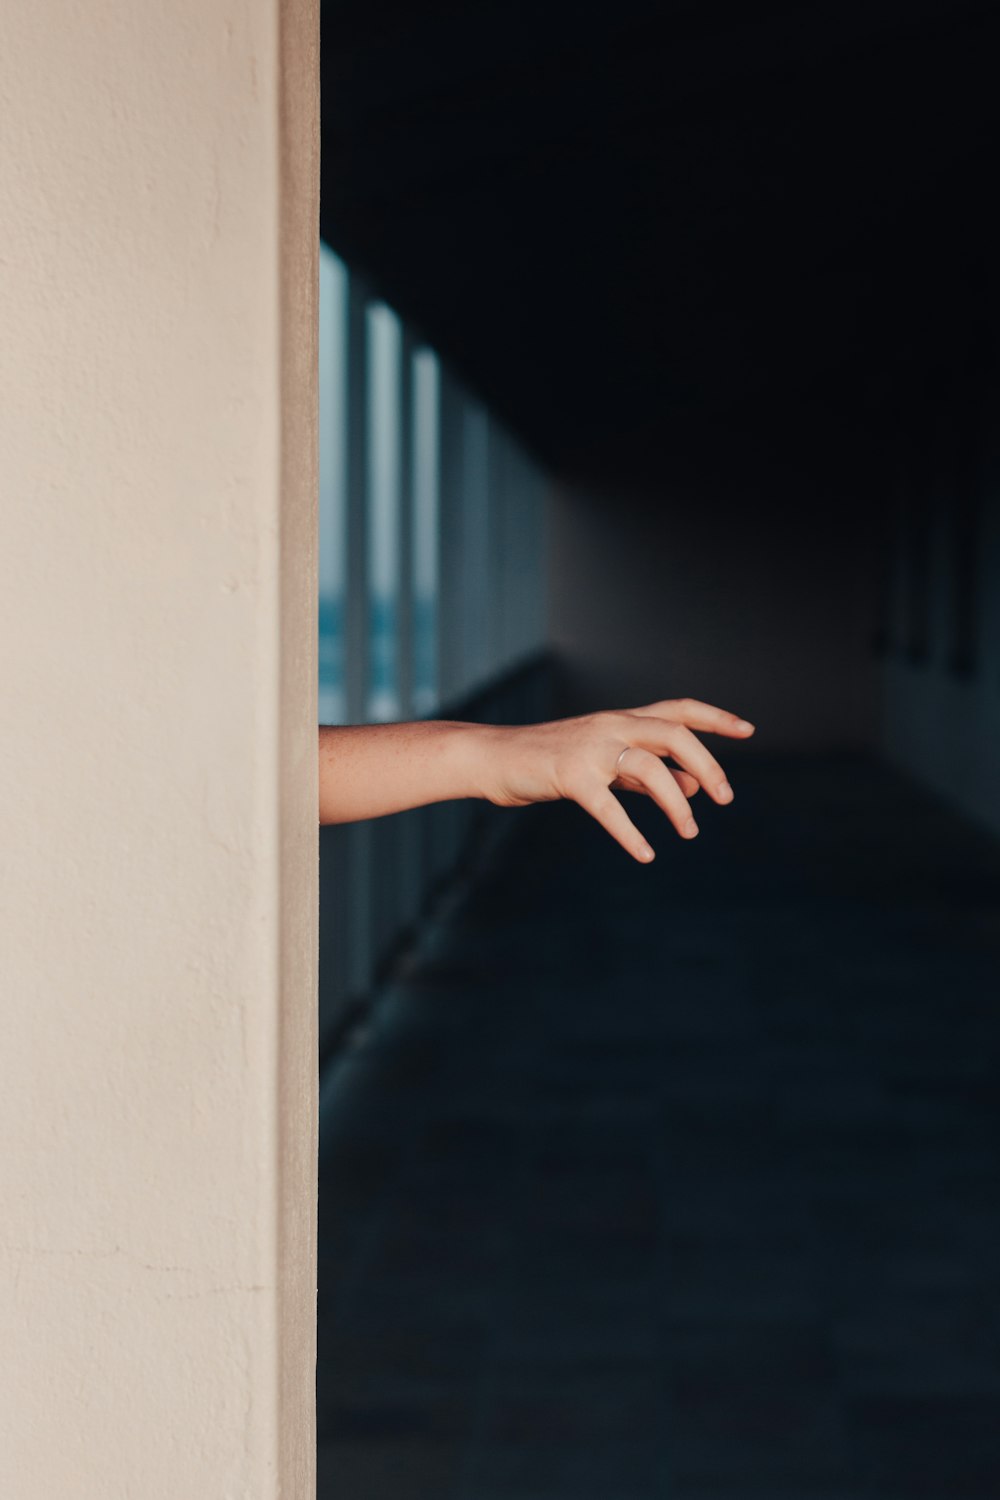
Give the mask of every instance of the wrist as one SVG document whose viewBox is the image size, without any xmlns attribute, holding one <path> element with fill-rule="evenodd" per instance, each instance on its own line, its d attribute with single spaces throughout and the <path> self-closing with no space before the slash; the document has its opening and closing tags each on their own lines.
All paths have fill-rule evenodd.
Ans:
<svg viewBox="0 0 1000 1500">
<path fill-rule="evenodd" d="M 510 730 L 507 726 L 464 722 L 455 724 L 454 748 L 456 781 L 461 790 L 457 795 L 496 802 L 503 779 L 503 769 L 509 744 Z"/>
</svg>

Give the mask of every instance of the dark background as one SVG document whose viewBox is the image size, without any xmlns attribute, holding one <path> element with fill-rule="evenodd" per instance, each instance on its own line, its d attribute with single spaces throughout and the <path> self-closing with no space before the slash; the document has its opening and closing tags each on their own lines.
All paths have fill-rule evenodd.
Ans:
<svg viewBox="0 0 1000 1500">
<path fill-rule="evenodd" d="M 655 806 L 628 803 L 658 855 L 642 870 L 576 808 L 562 803 L 498 816 L 515 826 L 468 862 L 324 1079 L 320 1198 L 320 1495 L 372 1500 L 995 1500 L 1000 1492 L 1000 399 L 996 190 L 1000 10 L 966 2 L 516 4 L 323 3 L 323 236 L 438 351 L 547 468 L 549 620 L 557 711 L 692 694 L 754 719 L 754 741 L 717 748 L 737 791 L 732 809 L 696 803 L 702 836 L 678 848 Z M 330 910 L 359 876 L 345 856 L 346 880 L 325 885 Z M 326 953 L 336 953 L 343 931 L 331 918 Z"/>
<path fill-rule="evenodd" d="M 724 411 L 754 426 L 789 426 L 788 405 L 823 406 L 853 426 L 872 403 L 947 366 L 983 357 L 984 319 L 995 318 L 994 138 L 997 116 L 997 14 L 994 6 L 937 0 L 775 4 L 389 3 L 323 5 L 323 236 L 434 343 L 558 474 L 659 477 L 665 433 L 698 410 Z"/>
<path fill-rule="evenodd" d="M 936 589 L 952 622 L 940 650 L 951 660 L 965 655 L 982 594 L 984 413 L 996 384 L 998 253 L 995 196 L 1000 17 L 995 6 L 934 0 L 780 4 L 367 3 L 323 5 L 322 232 L 331 245 L 433 345 L 542 460 L 552 476 L 550 636 L 559 661 L 557 706 L 566 711 L 688 694 L 730 705 L 762 725 L 761 748 L 884 747 L 884 655 L 921 647 Z"/>
</svg>

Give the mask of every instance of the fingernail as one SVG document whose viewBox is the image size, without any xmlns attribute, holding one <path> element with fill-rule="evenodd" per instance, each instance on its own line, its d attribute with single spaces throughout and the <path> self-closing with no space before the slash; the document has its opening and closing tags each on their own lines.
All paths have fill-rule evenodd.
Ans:
<svg viewBox="0 0 1000 1500">
<path fill-rule="evenodd" d="M 643 860 L 648 862 L 654 859 L 654 851 L 648 843 L 644 843 L 639 846 L 638 853 Z"/>
<path fill-rule="evenodd" d="M 684 826 L 684 833 L 686 837 L 691 838 L 697 835 L 699 831 L 698 826 L 694 819 L 689 819 Z"/>
<path fill-rule="evenodd" d="M 752 731 L 754 727 L 753 724 L 745 720 L 739 720 L 736 725 L 737 729 L 742 732 L 747 732 Z"/>
<path fill-rule="evenodd" d="M 731 785 L 726 780 L 718 786 L 718 796 L 720 801 L 728 802 L 732 800 L 734 795 Z"/>
</svg>

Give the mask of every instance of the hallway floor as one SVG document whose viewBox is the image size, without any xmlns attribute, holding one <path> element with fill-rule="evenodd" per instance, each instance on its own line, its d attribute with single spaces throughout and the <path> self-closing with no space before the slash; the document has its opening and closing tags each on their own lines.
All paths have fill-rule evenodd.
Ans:
<svg viewBox="0 0 1000 1500">
<path fill-rule="evenodd" d="M 512 834 L 485 860 L 481 880 L 437 919 L 406 977 L 387 988 L 363 1034 L 324 1081 L 321 1160 L 319 1425 L 321 1500 L 958 1500 L 1000 1498 L 1000 846 L 892 772 L 860 759 L 757 761 L 727 754 L 737 801 L 724 811 L 696 799 L 702 837 L 685 846 L 654 807 L 624 798 L 659 853 L 653 867 L 638 867 L 581 810 L 562 804 L 510 813 Z"/>
</svg>

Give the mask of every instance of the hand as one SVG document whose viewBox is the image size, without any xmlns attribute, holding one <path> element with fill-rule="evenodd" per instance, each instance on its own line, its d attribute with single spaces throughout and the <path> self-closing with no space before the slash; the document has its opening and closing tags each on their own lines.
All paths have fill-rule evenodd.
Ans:
<svg viewBox="0 0 1000 1500">
<path fill-rule="evenodd" d="M 647 864 L 655 855 L 611 789 L 633 790 L 652 796 L 684 839 L 696 837 L 698 830 L 687 801 L 702 786 L 717 804 L 728 804 L 734 796 L 721 766 L 691 730 L 705 731 L 743 740 L 754 734 L 754 726 L 736 715 L 693 699 L 664 700 L 631 710 L 607 711 L 531 725 L 495 729 L 494 753 L 489 757 L 490 773 L 482 794 L 497 805 L 510 807 L 563 798 L 575 801 L 589 813 L 636 859 Z M 663 757 L 670 757 L 677 766 L 665 766 Z"/>
</svg>

